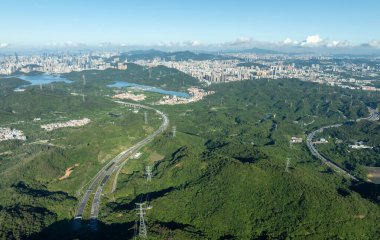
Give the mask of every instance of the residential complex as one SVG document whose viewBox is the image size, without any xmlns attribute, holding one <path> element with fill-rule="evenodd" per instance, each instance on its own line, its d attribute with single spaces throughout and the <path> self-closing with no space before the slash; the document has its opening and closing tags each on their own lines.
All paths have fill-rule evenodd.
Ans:
<svg viewBox="0 0 380 240">
<path fill-rule="evenodd" d="M 1 141 L 10 140 L 26 140 L 26 137 L 22 131 L 20 130 L 8 128 L 0 128 L 0 143 Z"/>
<path fill-rule="evenodd" d="M 56 129 L 68 127 L 75 127 L 82 126 L 86 125 L 91 122 L 91 120 L 87 118 L 82 118 L 84 119 L 76 120 L 72 120 L 67 122 L 59 123 L 53 123 L 49 124 L 41 125 L 41 128 L 45 129 L 47 131 L 52 131 Z"/>
</svg>

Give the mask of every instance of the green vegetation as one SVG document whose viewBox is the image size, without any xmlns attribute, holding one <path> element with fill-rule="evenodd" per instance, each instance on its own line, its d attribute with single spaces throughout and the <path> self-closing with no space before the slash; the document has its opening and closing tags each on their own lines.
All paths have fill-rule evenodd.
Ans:
<svg viewBox="0 0 380 240">
<path fill-rule="evenodd" d="M 29 82 L 16 78 L 0 78 L 0 97 L 5 96 L 13 92 L 14 89 L 23 85 L 25 85 L 29 84 Z"/>
<path fill-rule="evenodd" d="M 68 93 L 65 84 L 55 84 L 54 90 L 45 87 L 41 90 L 37 87 L 30 87 L 24 92 L 16 92 L 10 91 L 8 95 L 2 97 L 0 103 L 0 126 L 18 129 L 23 131 L 27 137 L 27 141 L 11 140 L 0 142 L 0 176 L 2 180 L 0 184 L 0 239 L 24 239 L 57 221 L 66 220 L 70 221 L 73 215 L 83 188 L 101 167 L 119 153 L 143 138 L 160 125 L 161 121 L 155 113 L 149 112 L 149 125 L 144 125 L 144 114 L 141 110 L 137 113 L 114 102 L 104 96 L 86 95 L 84 102 L 82 96 L 73 96 Z M 85 117 L 91 119 L 91 123 L 82 127 L 63 128 L 48 132 L 42 129 L 40 125 L 49 123 L 64 122 L 74 119 L 80 119 Z M 65 175 L 65 170 L 77 164 L 70 176 L 62 181 L 58 179 Z"/>
<path fill-rule="evenodd" d="M 162 121 L 151 111 L 148 127 L 143 124 L 143 113 L 135 113 L 109 100 L 114 91 L 104 86 L 119 80 L 184 91 L 188 86 L 200 84 L 194 79 L 175 70 L 162 67 L 153 68 L 150 80 L 148 70 L 130 63 L 127 70 L 90 71 L 67 74 L 67 78 L 76 81 L 71 84 L 54 84 L 55 90 L 32 88 L 23 93 L 14 93 L 2 98 L 0 122 L 24 131 L 28 137 L 27 142 L 14 141 L 0 142 L 0 176 L 3 180 L 0 184 L 2 192 L 0 196 L 0 238 L 59 239 L 126 239 L 133 236 L 136 218 L 135 203 L 147 201 L 153 208 L 146 211 L 149 238 L 154 239 L 375 239 L 380 234 L 378 225 L 380 210 L 377 200 L 380 190 L 374 187 L 368 195 L 361 186 L 332 172 L 318 160 L 312 157 L 305 144 L 288 144 L 292 136 L 305 137 L 307 133 L 322 126 L 367 116 L 367 107 L 377 107 L 380 100 L 379 95 L 325 86 L 293 79 L 244 81 L 210 86 L 209 90 L 217 92 L 202 101 L 186 105 L 154 106 L 168 114 L 170 121 L 169 129 L 142 149 L 141 159 L 129 159 L 120 175 L 116 191 L 110 194 L 111 180 L 103 190 L 98 232 L 91 232 L 84 220 L 81 231 L 71 232 L 71 220 L 82 188 L 108 160 L 158 127 Z M 38 127 L 41 123 L 88 116 L 93 122 L 81 128 L 66 128 L 47 133 Z M 327 134 L 337 138 L 343 138 L 350 134 L 357 136 L 354 140 L 366 140 L 365 136 L 378 131 L 378 126 L 360 122 L 353 132 L 343 128 Z M 146 164 L 153 166 L 153 180 L 148 184 L 143 172 Z M 65 170 L 78 163 L 68 179 L 59 181 Z M 82 91 L 86 94 L 86 100 L 69 94 Z M 290 173 L 285 172 L 286 157 L 290 159 Z M 176 138 L 172 136 L 171 126 L 177 126 Z M 373 144 L 379 140 L 375 137 L 367 140 Z M 85 73 L 87 83 L 83 87 L 82 78 Z M 158 96 L 153 93 L 147 103 Z M 41 122 L 32 121 L 41 115 Z"/>
<path fill-rule="evenodd" d="M 141 161 L 129 161 L 126 166 L 125 174 L 121 174 L 117 192 L 104 201 L 100 219 L 110 227 L 103 226 L 103 234 L 122 222 L 127 226 L 132 227 L 135 220 L 135 203 L 147 200 L 154 207 L 146 212 L 151 239 L 205 239 L 284 239 L 288 238 L 305 239 L 325 239 L 332 238 L 355 239 L 372 239 L 379 235 L 377 223 L 380 212 L 379 206 L 372 202 L 354 188 L 355 184 L 332 172 L 311 156 L 305 145 L 293 145 L 290 149 L 289 142 L 291 136 L 304 136 L 313 129 L 350 118 L 354 119 L 366 115 L 366 105 L 378 105 L 378 96 L 370 96 L 357 91 L 351 91 L 292 80 L 271 81 L 259 80 L 212 86 L 216 93 L 201 103 L 163 108 L 169 114 L 172 125 L 177 125 L 178 134 L 174 139 L 169 132 L 160 137 L 144 150 L 146 159 L 154 152 L 166 157 L 154 164 L 154 177 L 150 184 L 146 183 L 143 174 L 145 163 Z M 286 157 L 291 158 L 290 173 L 284 173 Z M 126 234 L 134 234 L 132 229 Z"/>
<path fill-rule="evenodd" d="M 380 151 L 380 126 L 378 122 L 373 122 L 365 120 L 358 122 L 349 122 L 339 128 L 334 128 L 326 130 L 319 136 L 326 138 L 329 142 L 326 144 L 319 145 L 318 148 L 322 153 L 352 172 L 356 174 L 363 179 L 366 179 L 367 172 L 365 166 L 376 167 L 380 167 L 380 161 L 379 157 Z M 349 146 L 357 144 L 357 143 L 361 141 L 363 145 L 371 148 L 354 149 Z"/>
<path fill-rule="evenodd" d="M 92 70 L 80 72 L 72 72 L 63 76 L 76 82 L 70 85 L 70 87 L 81 89 L 86 93 L 110 92 L 112 89 L 105 89 L 105 85 L 111 84 L 117 81 L 123 81 L 145 85 L 160 87 L 170 90 L 187 92 L 187 88 L 190 86 L 200 86 L 200 83 L 194 78 L 180 71 L 162 66 L 152 68 L 150 78 L 149 75 L 149 70 L 139 65 L 138 65 L 129 62 L 127 70 L 110 69 L 102 71 L 98 71 Z M 86 77 L 86 86 L 82 85 L 83 75 Z"/>
</svg>

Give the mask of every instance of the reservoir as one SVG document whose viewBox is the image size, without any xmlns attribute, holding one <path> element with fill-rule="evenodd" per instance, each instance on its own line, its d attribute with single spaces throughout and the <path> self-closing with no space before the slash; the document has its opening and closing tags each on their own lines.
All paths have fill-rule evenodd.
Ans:
<svg viewBox="0 0 380 240">
<path fill-rule="evenodd" d="M 16 78 L 29 82 L 30 84 L 18 86 L 14 91 L 19 92 L 21 92 L 25 90 L 24 88 L 29 86 L 44 85 L 56 82 L 72 83 L 73 82 L 65 78 L 61 77 L 57 75 L 43 74 L 40 74 L 36 75 L 19 75 L 3 77 L 0 77 L 0 79 L 12 78 Z"/>
<path fill-rule="evenodd" d="M 47 74 L 41 74 L 39 75 L 26 75 L 14 76 L 17 78 L 30 82 L 31 86 L 32 85 L 49 84 L 55 82 L 60 82 L 69 83 L 73 82 L 65 78 L 63 78 L 59 76 Z"/>
<path fill-rule="evenodd" d="M 153 92 L 162 94 L 175 96 L 185 98 L 189 98 L 190 96 L 188 93 L 172 91 L 162 89 L 155 87 L 126 82 L 122 81 L 118 81 L 114 83 L 106 86 L 109 86 L 107 87 L 121 88 L 125 87 L 145 91 Z"/>
</svg>

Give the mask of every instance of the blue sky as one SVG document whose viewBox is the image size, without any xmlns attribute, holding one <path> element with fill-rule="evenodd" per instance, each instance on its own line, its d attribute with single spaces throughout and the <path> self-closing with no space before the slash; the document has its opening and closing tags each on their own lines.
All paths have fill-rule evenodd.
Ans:
<svg viewBox="0 0 380 240">
<path fill-rule="evenodd" d="M 202 44 L 229 44 L 277 42 L 282 42 L 287 39 L 286 44 L 318 43 L 329 44 L 359 44 L 371 42 L 375 44 L 380 40 L 380 1 L 372 0 L 351 1 L 335 0 L 302 1 L 298 0 L 262 0 L 258 1 L 250 0 L 219 0 L 215 1 L 187 0 L 88 0 L 0 0 L 1 11 L 0 18 L 0 46 L 15 45 L 34 45 L 77 44 L 82 43 L 90 45 L 95 45 L 105 41 L 115 44 L 142 45 L 173 44 L 186 44 L 195 46 Z M 310 42 L 305 39 L 309 36 Z"/>
</svg>

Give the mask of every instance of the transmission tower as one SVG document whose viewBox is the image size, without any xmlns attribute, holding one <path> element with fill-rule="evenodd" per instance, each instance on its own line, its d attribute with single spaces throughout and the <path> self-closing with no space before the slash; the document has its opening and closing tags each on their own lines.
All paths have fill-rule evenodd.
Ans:
<svg viewBox="0 0 380 240">
<path fill-rule="evenodd" d="M 172 135 L 174 139 L 176 136 L 176 126 L 173 126 L 172 129 Z"/>
<path fill-rule="evenodd" d="M 147 112 L 145 110 L 144 115 L 144 120 L 145 124 L 148 124 Z"/>
<path fill-rule="evenodd" d="M 151 77 L 152 69 L 150 68 L 148 69 L 149 73 L 149 79 L 151 79 Z"/>
<path fill-rule="evenodd" d="M 147 181 L 150 182 L 152 178 L 152 170 L 150 166 L 148 166 L 150 165 L 146 166 L 146 171 Z"/>
<path fill-rule="evenodd" d="M 286 163 L 285 172 L 289 173 L 290 171 L 289 170 L 290 162 L 290 158 L 285 158 L 287 159 Z"/>
<path fill-rule="evenodd" d="M 83 81 L 83 85 L 86 85 L 86 79 L 84 73 L 82 76 Z"/>
<path fill-rule="evenodd" d="M 136 204 L 138 207 L 137 212 L 138 210 L 139 220 L 139 237 L 142 238 L 146 239 L 147 237 L 147 233 L 145 221 L 144 217 L 145 213 L 145 209 L 146 210 L 143 206 L 146 204 L 144 203 L 136 203 Z"/>
<path fill-rule="evenodd" d="M 40 90 L 42 90 L 42 83 L 40 83 Z"/>
</svg>

